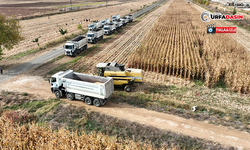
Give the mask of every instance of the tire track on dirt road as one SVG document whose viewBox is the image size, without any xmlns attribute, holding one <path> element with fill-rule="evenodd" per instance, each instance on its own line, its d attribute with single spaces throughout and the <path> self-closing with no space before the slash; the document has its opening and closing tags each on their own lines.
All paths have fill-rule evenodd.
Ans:
<svg viewBox="0 0 250 150">
<path fill-rule="evenodd" d="M 248 133 L 230 129 L 221 126 L 217 126 L 203 122 L 199 122 L 192 119 L 187 119 L 172 115 L 149 110 L 141 108 L 137 108 L 126 104 L 115 104 L 111 102 L 106 103 L 105 107 L 100 107 L 90 106 L 80 101 L 70 101 L 65 98 L 64 102 L 77 106 L 83 106 L 87 109 L 93 111 L 98 112 L 115 117 L 122 118 L 133 122 L 137 122 L 143 124 L 155 127 L 160 129 L 169 130 L 183 134 L 204 139 L 213 141 L 218 142 L 225 145 L 232 146 L 236 147 L 240 149 L 250 149 L 250 134 Z"/>
</svg>

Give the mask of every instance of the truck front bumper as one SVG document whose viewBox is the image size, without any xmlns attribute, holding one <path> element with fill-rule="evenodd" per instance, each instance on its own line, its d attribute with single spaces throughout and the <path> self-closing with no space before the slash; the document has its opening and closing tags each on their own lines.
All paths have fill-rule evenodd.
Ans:
<svg viewBox="0 0 250 150">
<path fill-rule="evenodd" d="M 65 51 L 65 55 L 70 56 L 73 54 L 69 51 Z"/>
<path fill-rule="evenodd" d="M 108 31 L 105 31 L 104 34 L 106 35 L 108 35 L 112 32 Z"/>
<path fill-rule="evenodd" d="M 92 43 L 94 41 L 92 39 L 88 39 L 88 43 Z"/>
</svg>

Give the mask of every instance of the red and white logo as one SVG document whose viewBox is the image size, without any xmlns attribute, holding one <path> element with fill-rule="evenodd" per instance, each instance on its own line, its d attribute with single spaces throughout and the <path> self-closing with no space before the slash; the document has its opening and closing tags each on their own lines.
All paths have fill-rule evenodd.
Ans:
<svg viewBox="0 0 250 150">
<path fill-rule="evenodd" d="M 201 17 L 200 15 L 202 21 L 205 22 L 209 22 L 210 20 L 208 19 L 217 20 L 222 20 L 220 19 L 225 20 L 243 20 L 244 18 L 244 16 L 242 15 L 223 15 L 220 13 L 213 13 L 213 14 L 208 11 L 205 11 L 201 13 Z"/>
</svg>

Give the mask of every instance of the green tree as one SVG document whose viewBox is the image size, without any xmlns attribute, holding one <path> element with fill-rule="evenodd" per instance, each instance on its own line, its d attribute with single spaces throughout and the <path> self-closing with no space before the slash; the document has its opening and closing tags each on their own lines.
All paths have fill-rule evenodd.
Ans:
<svg viewBox="0 0 250 150">
<path fill-rule="evenodd" d="M 63 30 L 63 28 L 59 28 L 59 32 L 63 35 L 67 33 L 67 29 Z"/>
<path fill-rule="evenodd" d="M 236 8 L 234 7 L 232 14 L 235 15 L 237 12 Z"/>
<path fill-rule="evenodd" d="M 202 2 L 203 5 L 206 5 L 204 4 L 208 1 L 204 0 Z"/>
<path fill-rule="evenodd" d="M 8 18 L 5 16 L 1 14 L 0 15 L 0 60 L 2 59 L 1 55 L 3 55 L 2 50 L 6 49 L 5 48 L 9 50 L 13 48 L 13 46 L 18 44 L 18 43 L 24 39 L 21 35 L 21 27 L 18 20 L 14 17 L 10 17 Z"/>
<path fill-rule="evenodd" d="M 81 24 L 78 24 L 77 27 L 77 29 L 79 29 L 83 31 L 84 32 L 86 30 L 83 29 Z"/>
<path fill-rule="evenodd" d="M 211 3 L 209 1 L 206 1 L 205 6 L 207 6 Z"/>
</svg>

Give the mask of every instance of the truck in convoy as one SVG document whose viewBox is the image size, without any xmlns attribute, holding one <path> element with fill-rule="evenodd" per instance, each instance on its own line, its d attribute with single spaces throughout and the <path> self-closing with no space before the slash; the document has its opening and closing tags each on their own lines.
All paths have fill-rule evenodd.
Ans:
<svg viewBox="0 0 250 150">
<path fill-rule="evenodd" d="M 114 15 L 116 16 L 112 16 L 111 20 L 112 18 L 112 22 L 115 21 L 116 21 L 120 19 L 120 15 Z"/>
<path fill-rule="evenodd" d="M 88 29 L 91 30 L 97 29 L 102 27 L 102 23 L 100 21 L 98 22 L 92 23 L 88 25 Z"/>
<path fill-rule="evenodd" d="M 75 99 L 81 100 L 87 104 L 90 105 L 94 104 L 95 106 L 99 107 L 107 102 L 111 96 L 114 90 L 113 79 L 109 77 L 103 77 L 84 74 L 73 72 L 73 70 L 68 70 L 66 71 L 61 71 L 51 76 L 50 80 L 49 81 L 51 85 L 51 92 L 54 93 L 57 98 L 61 98 L 62 96 L 66 95 L 67 99 L 71 100 L 71 101 Z"/>
<path fill-rule="evenodd" d="M 74 57 L 82 51 L 87 49 L 87 44 L 88 42 L 86 37 L 84 36 L 79 36 L 70 41 L 67 41 L 65 45 L 63 46 L 65 53 L 65 55 Z"/>
<path fill-rule="evenodd" d="M 123 22 L 123 25 L 125 25 L 129 22 L 127 18 L 126 17 L 123 17 L 119 19 Z"/>
<path fill-rule="evenodd" d="M 117 26 L 115 27 L 118 28 L 118 29 L 122 27 L 123 26 L 123 22 L 121 20 L 117 20 L 112 22 L 113 23 Z"/>
<path fill-rule="evenodd" d="M 127 15 L 129 16 L 124 16 L 128 19 L 129 23 L 133 21 L 133 16 L 131 15 Z"/>
<path fill-rule="evenodd" d="M 105 27 L 103 26 L 107 24 L 110 23 L 110 18 L 106 18 L 108 19 L 105 19 L 101 21 L 102 25 L 102 27 Z"/>
<path fill-rule="evenodd" d="M 88 43 L 92 43 L 93 44 L 97 42 L 98 41 L 103 39 L 104 32 L 103 28 L 97 28 L 99 29 L 90 30 L 92 31 L 89 30 L 87 34 L 88 42 Z"/>
<path fill-rule="evenodd" d="M 114 23 L 111 23 L 104 25 L 104 34 L 107 35 L 112 34 L 116 29 L 116 27 Z"/>
</svg>

